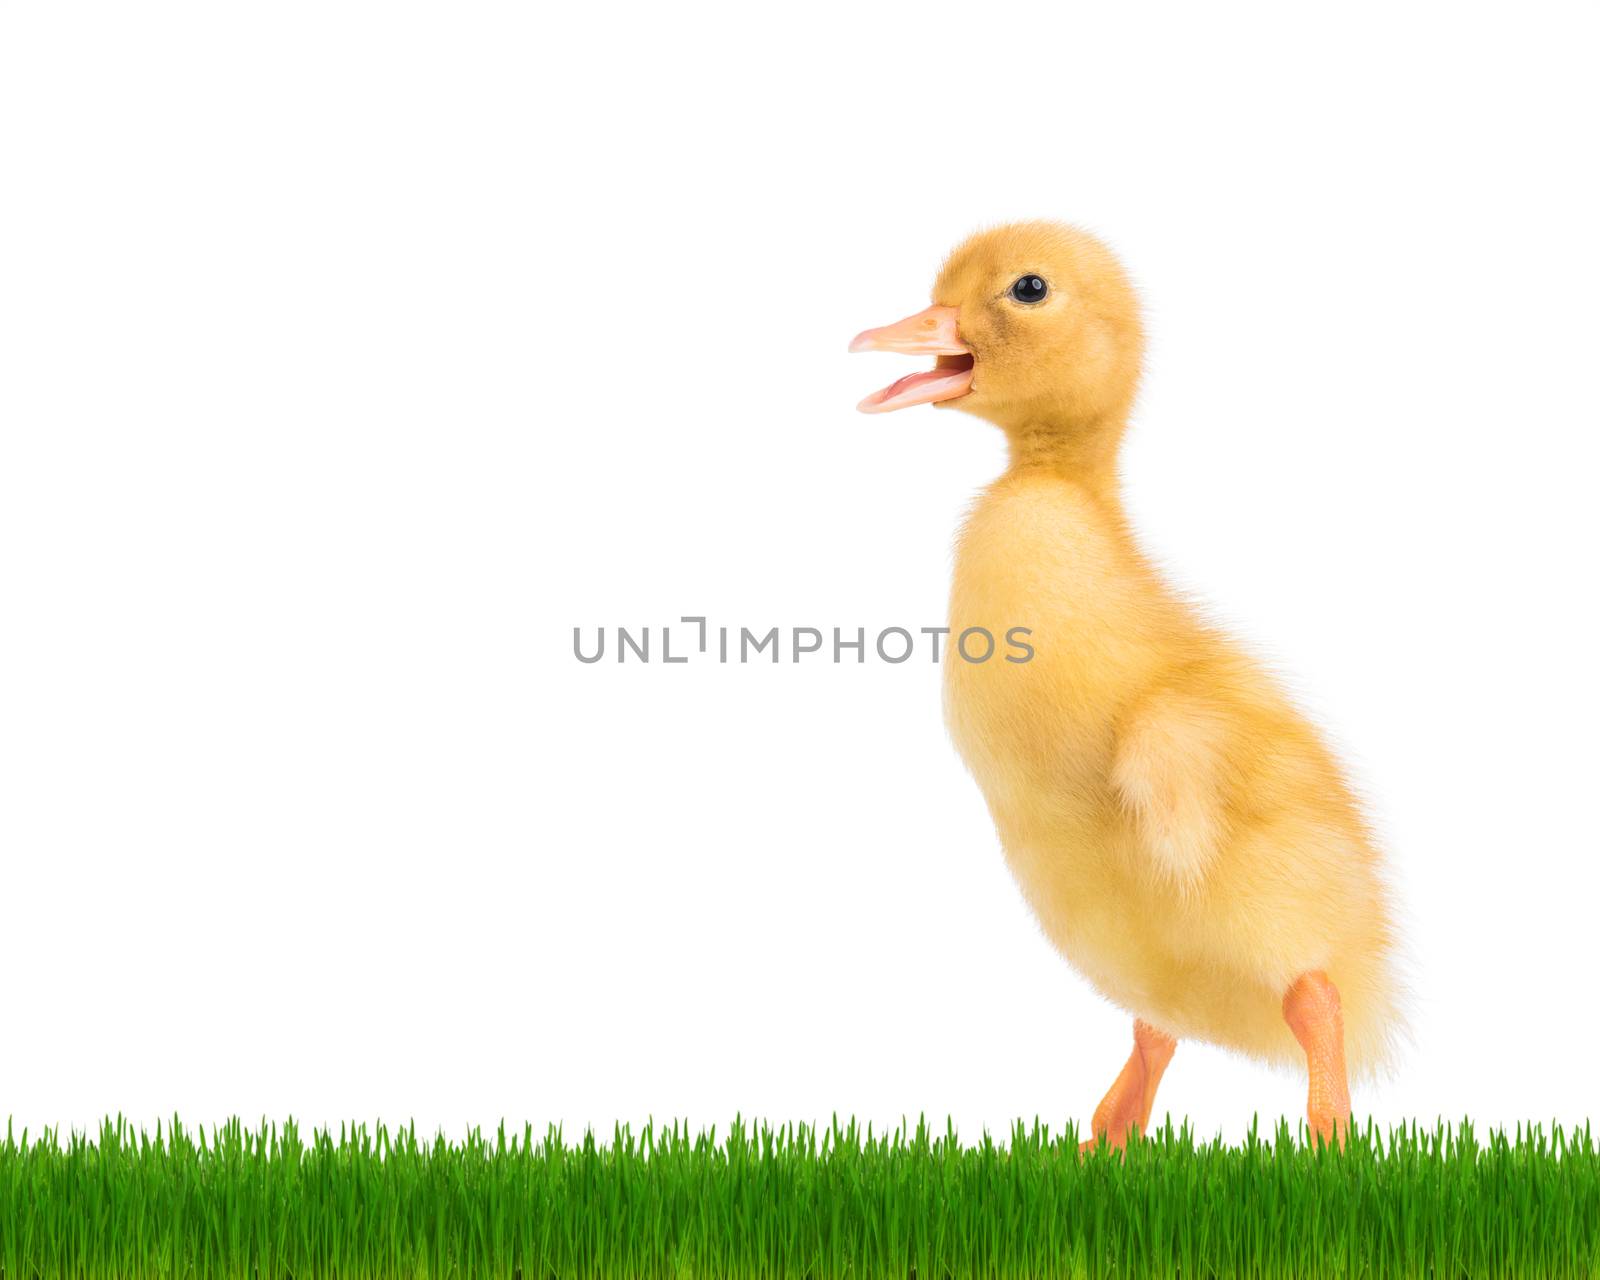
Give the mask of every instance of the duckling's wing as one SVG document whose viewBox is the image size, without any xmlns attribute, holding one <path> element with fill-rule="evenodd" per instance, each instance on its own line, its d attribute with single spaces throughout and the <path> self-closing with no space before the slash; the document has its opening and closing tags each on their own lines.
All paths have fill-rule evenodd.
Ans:
<svg viewBox="0 0 1600 1280">
<path fill-rule="evenodd" d="M 1134 822 L 1157 873 L 1182 893 L 1197 887 L 1212 865 L 1225 834 L 1225 779 L 1230 720 L 1225 707 L 1200 695 L 1160 688 L 1145 696 L 1125 722 L 1117 740 L 1112 771 L 1112 783 Z"/>
</svg>

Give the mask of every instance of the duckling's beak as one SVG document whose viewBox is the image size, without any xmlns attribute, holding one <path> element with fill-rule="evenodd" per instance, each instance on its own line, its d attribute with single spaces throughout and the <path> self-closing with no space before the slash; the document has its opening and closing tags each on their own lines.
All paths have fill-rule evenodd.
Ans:
<svg viewBox="0 0 1600 1280">
<path fill-rule="evenodd" d="M 926 403 L 949 400 L 966 394 L 972 388 L 974 360 L 970 349 L 960 338 L 958 328 L 959 309 L 955 307 L 934 306 L 891 325 L 862 332 L 850 343 L 849 352 L 888 351 L 906 354 L 931 354 L 938 357 L 936 368 L 908 375 L 864 399 L 857 406 L 861 412 L 878 413 Z"/>
</svg>

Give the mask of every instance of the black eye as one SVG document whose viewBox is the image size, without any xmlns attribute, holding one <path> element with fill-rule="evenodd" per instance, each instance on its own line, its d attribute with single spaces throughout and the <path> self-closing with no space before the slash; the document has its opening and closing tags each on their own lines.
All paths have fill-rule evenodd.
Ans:
<svg viewBox="0 0 1600 1280">
<path fill-rule="evenodd" d="M 1046 296 L 1048 289 L 1046 282 L 1038 275 L 1029 274 L 1019 277 L 1011 287 L 1010 293 L 1017 301 L 1030 304 L 1039 302 Z"/>
</svg>

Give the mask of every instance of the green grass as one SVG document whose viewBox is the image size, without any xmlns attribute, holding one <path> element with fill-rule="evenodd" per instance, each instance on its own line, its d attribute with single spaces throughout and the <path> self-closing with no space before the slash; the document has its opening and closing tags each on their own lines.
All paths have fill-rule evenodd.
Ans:
<svg viewBox="0 0 1600 1280">
<path fill-rule="evenodd" d="M 1478 1141 L 1470 1126 L 1355 1135 L 1344 1152 L 1304 1146 L 1286 1130 L 1230 1148 L 1163 1129 L 1122 1156 L 1104 1149 L 1080 1160 L 1076 1135 L 1018 1126 L 1004 1143 L 966 1145 L 921 1126 L 886 1137 L 837 1124 L 826 1130 L 733 1126 L 722 1138 L 675 1127 L 565 1145 L 559 1134 L 471 1136 L 463 1145 L 361 1127 L 304 1138 L 293 1124 L 249 1130 L 235 1121 L 208 1135 L 173 1124 L 152 1136 L 107 1121 L 96 1139 L 8 1136 L 0 1147 L 0 1276 L 3 1280 L 316 1277 L 733 1278 L 932 1280 L 936 1277 L 1589 1277 L 1600 1275 L 1600 1154 L 1590 1135 L 1531 1129 Z"/>
</svg>

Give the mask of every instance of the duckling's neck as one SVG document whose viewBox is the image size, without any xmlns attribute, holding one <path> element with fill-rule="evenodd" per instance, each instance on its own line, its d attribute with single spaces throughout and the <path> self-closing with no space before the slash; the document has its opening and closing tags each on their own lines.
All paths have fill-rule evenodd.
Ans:
<svg viewBox="0 0 1600 1280">
<path fill-rule="evenodd" d="M 1010 452 L 1009 474 L 1049 474 L 1074 483 L 1114 503 L 1118 493 L 1118 456 L 1126 419 L 1121 415 L 1068 424 L 1040 420 L 1005 426 Z"/>
</svg>

